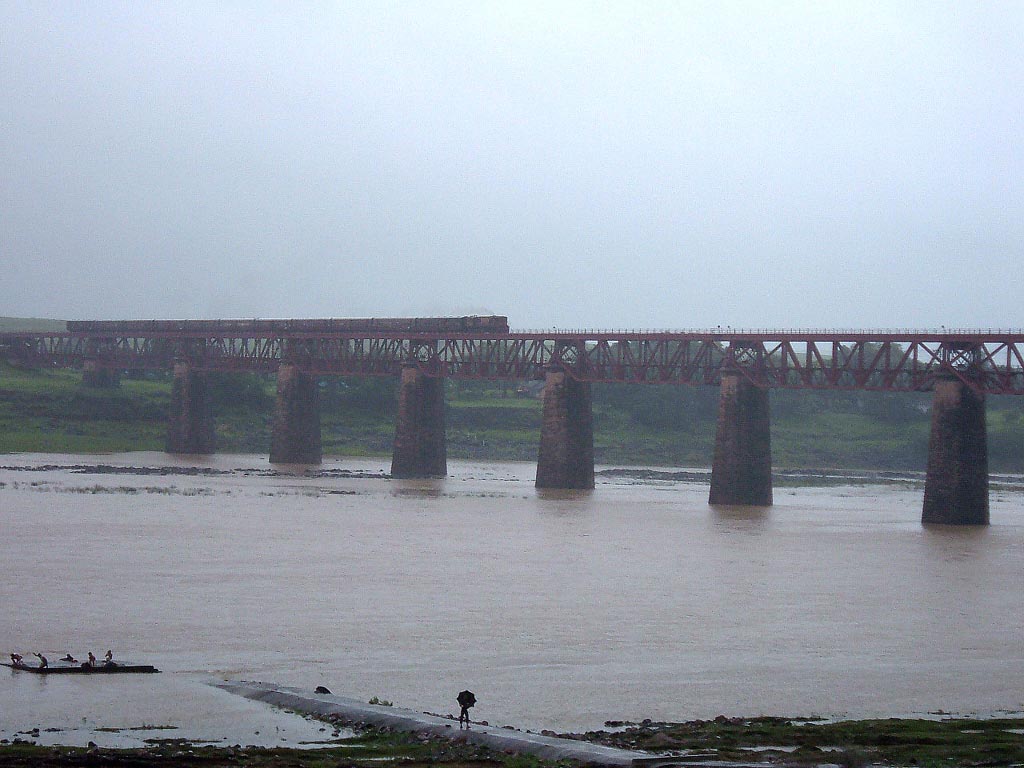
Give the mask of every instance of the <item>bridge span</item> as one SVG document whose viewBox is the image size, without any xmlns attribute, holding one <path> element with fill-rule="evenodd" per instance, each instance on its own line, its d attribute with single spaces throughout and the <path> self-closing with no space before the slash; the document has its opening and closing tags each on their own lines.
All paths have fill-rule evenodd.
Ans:
<svg viewBox="0 0 1024 768">
<path fill-rule="evenodd" d="M 166 449 L 174 453 L 213 453 L 215 432 L 205 374 L 215 371 L 250 371 L 276 374 L 278 383 L 270 455 L 274 463 L 320 463 L 321 451 L 317 378 L 327 376 L 392 376 L 400 379 L 392 471 L 395 477 L 443 476 L 446 472 L 443 378 L 541 380 L 545 382 L 536 486 L 558 488 L 590 488 L 594 485 L 591 384 L 598 382 L 719 386 L 720 399 L 709 502 L 715 505 L 770 505 L 772 501 L 770 431 L 768 392 L 771 388 L 933 391 L 932 423 L 922 521 L 935 523 L 986 524 L 989 518 L 985 398 L 989 395 L 1024 395 L 1024 332 L 1020 330 L 780 330 L 720 328 L 682 331 L 509 330 L 506 317 L 281 320 L 69 321 L 66 333 L 0 333 L 0 356 L 17 365 L 79 367 L 88 386 L 111 385 L 123 370 L 173 370 L 173 388 Z"/>
</svg>

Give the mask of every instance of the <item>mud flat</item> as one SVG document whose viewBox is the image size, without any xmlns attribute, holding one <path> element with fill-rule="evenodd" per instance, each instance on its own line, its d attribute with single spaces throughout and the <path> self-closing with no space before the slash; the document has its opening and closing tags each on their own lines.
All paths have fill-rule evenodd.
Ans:
<svg viewBox="0 0 1024 768">
<path fill-rule="evenodd" d="M 862 485 L 890 485 L 923 489 L 925 478 L 924 472 L 876 470 L 855 470 L 820 468 L 801 469 L 774 469 L 772 473 L 773 485 L 780 487 L 820 487 Z M 710 483 L 710 469 L 661 470 L 650 468 L 628 468 L 605 468 L 594 473 L 598 476 L 611 479 L 623 479 L 641 482 L 677 482 Z M 990 486 L 993 490 L 1014 491 L 1024 491 L 1024 476 L 1011 474 L 990 474 Z"/>
<path fill-rule="evenodd" d="M 817 468 L 802 469 L 775 469 L 772 473 L 773 484 L 781 486 L 883 485 L 888 484 L 913 485 L 923 485 L 925 474 L 918 472 L 900 472 L 876 470 L 848 470 Z M 710 481 L 711 469 L 662 470 L 649 468 L 607 468 L 594 473 L 602 477 L 630 479 L 640 481 L 687 482 L 706 483 Z"/>
<path fill-rule="evenodd" d="M 54 471 L 59 471 L 75 474 L 146 476 L 221 477 L 293 477 L 297 476 L 311 478 L 380 478 L 386 476 L 383 472 L 337 469 L 318 469 L 308 468 L 289 470 L 280 470 L 272 468 L 242 468 L 220 469 L 211 467 L 178 465 L 168 466 L 150 466 L 95 464 L 40 464 L 38 465 L 0 465 L 0 470 L 7 471 L 36 473 Z"/>
</svg>

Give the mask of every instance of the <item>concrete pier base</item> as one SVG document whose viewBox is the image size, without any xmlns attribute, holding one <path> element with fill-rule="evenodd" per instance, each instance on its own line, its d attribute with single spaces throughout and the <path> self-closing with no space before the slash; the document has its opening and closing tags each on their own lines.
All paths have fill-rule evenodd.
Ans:
<svg viewBox="0 0 1024 768">
<path fill-rule="evenodd" d="M 215 445 L 211 398 L 206 376 L 193 370 L 188 362 L 179 362 L 174 365 L 172 390 L 166 446 L 167 453 L 184 454 L 209 454 L 214 452 Z"/>
<path fill-rule="evenodd" d="M 771 471 L 771 453 L 768 391 L 753 385 L 737 373 L 723 373 L 722 377 L 709 501 L 713 505 L 769 506 L 773 503 Z"/>
<path fill-rule="evenodd" d="M 443 477 L 447 475 L 445 421 L 444 416 L 444 378 L 427 376 L 414 365 L 403 367 L 398 394 L 398 404 L 391 475 L 396 478 Z"/>
<path fill-rule="evenodd" d="M 547 371 L 543 396 L 543 415 L 535 486 L 539 488 L 590 489 L 594 488 L 594 463 L 591 388 L 590 382 L 580 382 L 569 377 L 562 369 Z"/>
<path fill-rule="evenodd" d="M 923 523 L 966 525 L 985 525 L 989 523 L 987 444 L 984 397 L 955 377 L 939 379 L 935 386 L 932 407 L 932 418 L 922 518 Z"/>
<path fill-rule="evenodd" d="M 82 381 L 83 386 L 91 388 L 117 388 L 120 384 L 120 377 L 118 371 L 113 370 L 102 367 L 98 361 L 86 359 L 83 364 Z"/>
<path fill-rule="evenodd" d="M 274 412 L 270 453 L 270 463 L 301 464 L 321 464 L 322 452 L 318 380 L 292 364 L 284 363 L 279 366 L 277 374 L 277 395 Z"/>
</svg>

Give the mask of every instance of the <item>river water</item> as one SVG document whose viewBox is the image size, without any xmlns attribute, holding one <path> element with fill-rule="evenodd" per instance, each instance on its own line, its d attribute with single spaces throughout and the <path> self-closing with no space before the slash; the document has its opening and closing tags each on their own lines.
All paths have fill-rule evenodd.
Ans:
<svg viewBox="0 0 1024 768">
<path fill-rule="evenodd" d="M 204 683 L 215 678 L 261 680 L 385 700 L 426 712 L 456 712 L 455 693 L 468 687 L 478 694 L 474 718 L 534 729 L 575 730 L 600 727 L 608 719 L 682 720 L 719 714 L 862 717 L 948 712 L 981 715 L 1024 710 L 1024 494 L 1018 486 L 992 492 L 990 527 L 922 527 L 921 488 L 912 483 L 777 488 L 773 508 L 710 508 L 706 482 L 601 477 L 594 492 L 540 492 L 533 488 L 533 464 L 450 462 L 450 477 L 435 481 L 390 481 L 385 460 L 327 461 L 317 477 L 272 470 L 260 456 L 173 457 L 138 453 L 108 456 L 0 455 L 0 652 L 97 653 L 157 665 L 162 676 L 44 677 L 0 668 L 0 738 L 40 726 L 40 742 L 129 744 L 146 737 L 182 737 L 226 743 L 298 743 L 329 738 L 320 726 L 213 689 Z M 175 730 L 102 731 L 172 725 Z"/>
</svg>

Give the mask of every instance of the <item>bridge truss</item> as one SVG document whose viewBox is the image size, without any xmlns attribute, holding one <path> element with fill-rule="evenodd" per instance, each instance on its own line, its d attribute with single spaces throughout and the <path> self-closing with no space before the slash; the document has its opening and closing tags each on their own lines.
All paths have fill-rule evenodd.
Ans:
<svg viewBox="0 0 1024 768">
<path fill-rule="evenodd" d="M 429 375 L 466 379 L 541 380 L 549 368 L 557 366 L 579 381 L 642 384 L 715 385 L 724 371 L 737 373 L 759 387 L 901 391 L 930 390 L 938 377 L 956 377 L 985 394 L 1024 394 L 1024 331 L 899 332 L 767 331 L 623 332 L 560 331 L 487 333 L 385 332 L 277 332 L 203 328 L 203 332 L 164 331 L 111 333 L 12 333 L 0 335 L 0 357 L 29 366 L 80 367 L 86 363 L 107 369 L 163 370 L 185 360 L 197 371 L 275 372 L 281 363 L 291 363 L 317 376 L 394 376 L 411 364 Z"/>
</svg>

